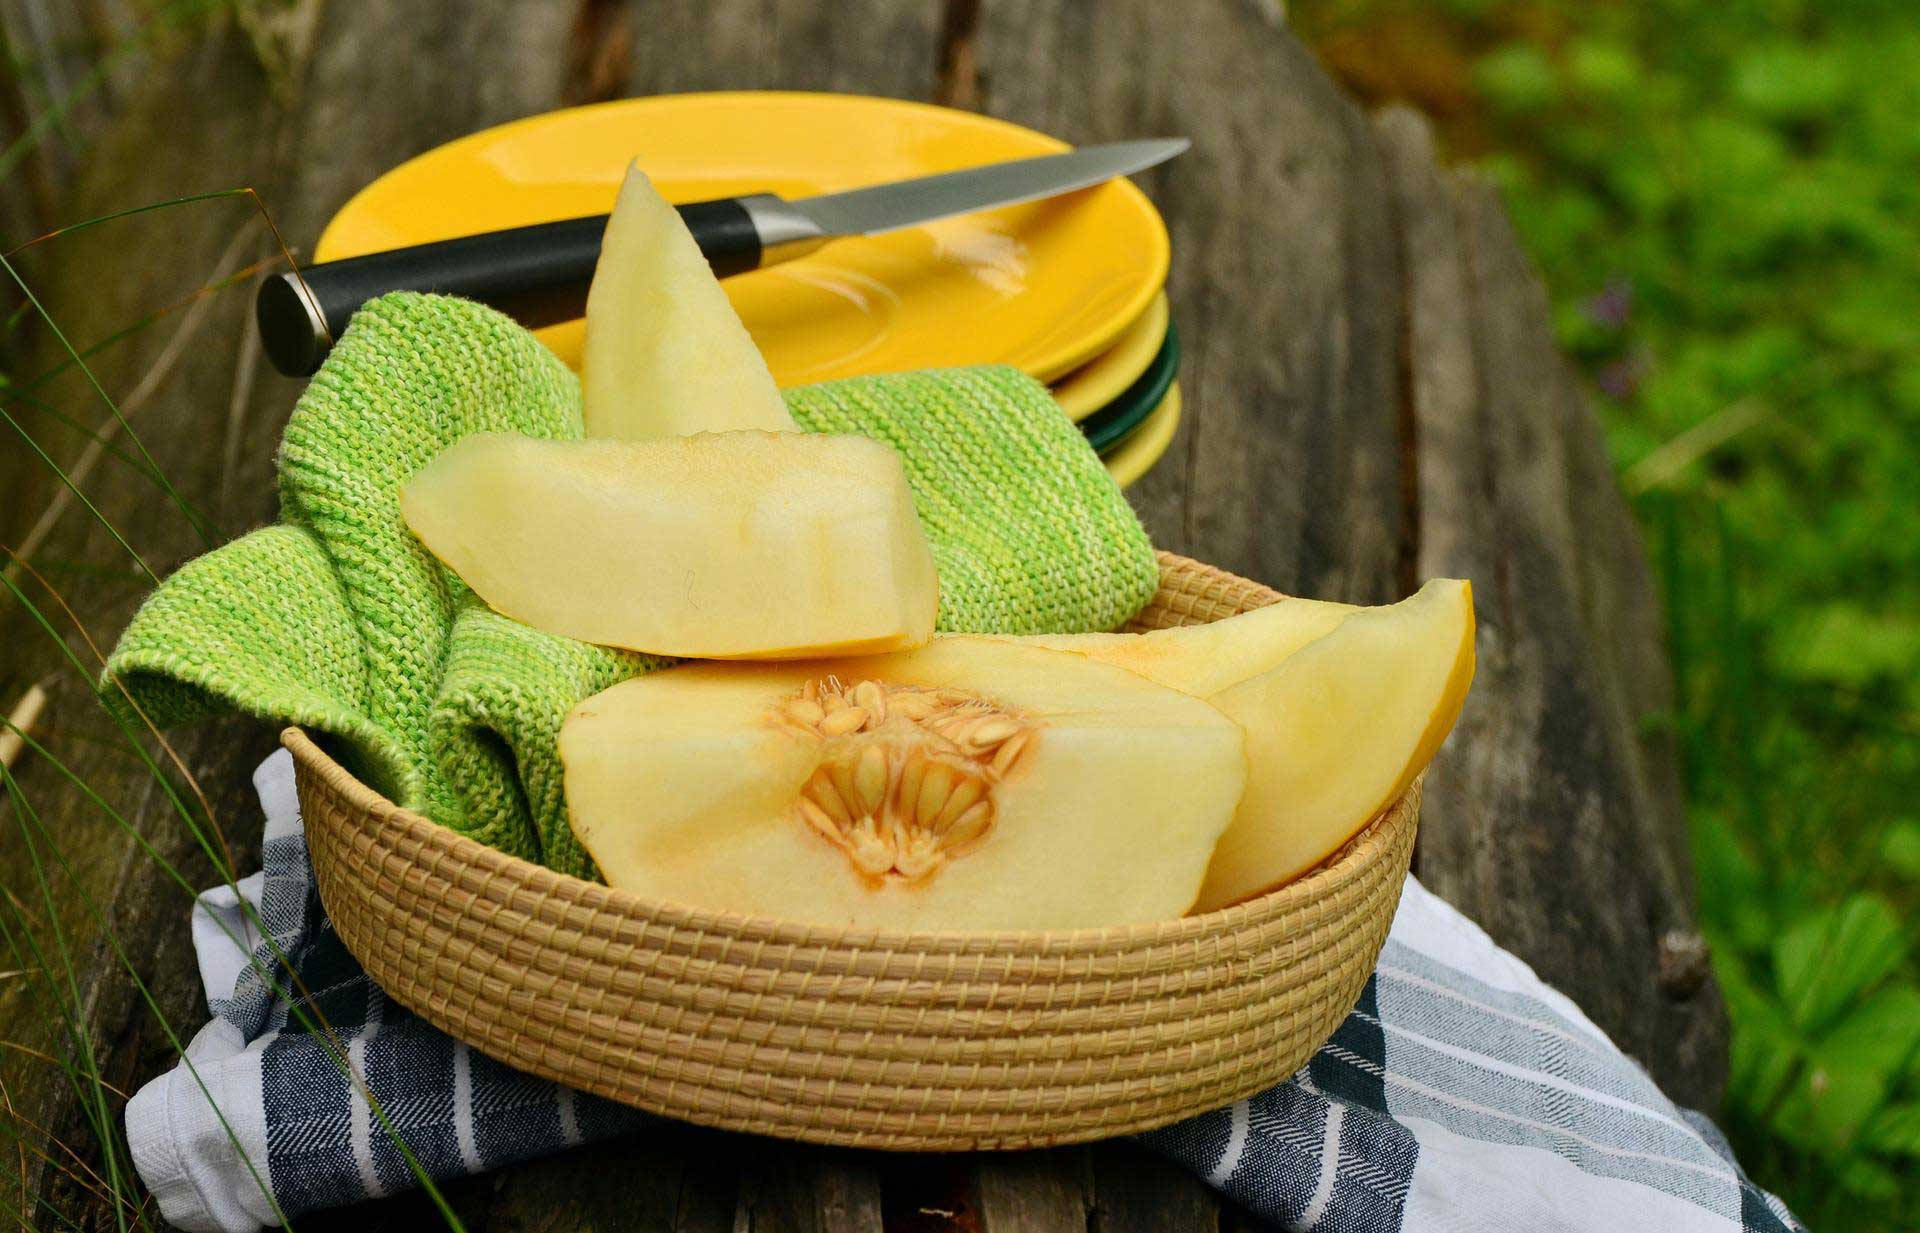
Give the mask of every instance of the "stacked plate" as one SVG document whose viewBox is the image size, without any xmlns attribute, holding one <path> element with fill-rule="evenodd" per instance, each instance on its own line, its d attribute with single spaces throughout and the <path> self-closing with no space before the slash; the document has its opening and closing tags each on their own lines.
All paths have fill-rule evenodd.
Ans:
<svg viewBox="0 0 1920 1233">
<path fill-rule="evenodd" d="M 1182 411 L 1177 377 L 1180 355 L 1178 332 L 1172 323 L 1164 291 L 1111 347 L 1051 385 L 1056 399 L 1081 428 L 1121 484 L 1131 484 L 1165 453 Z"/>
<path fill-rule="evenodd" d="M 1179 420 L 1178 345 L 1163 291 L 1170 249 L 1160 214 L 1134 184 L 1116 181 L 1068 196 L 959 217 L 882 235 L 839 240 L 804 259 L 727 280 L 725 288 L 782 387 L 868 373 L 979 363 L 1009 363 L 1048 383 L 1123 484 L 1139 478 L 1165 451 Z M 549 113 L 477 133 L 418 156 L 376 180 L 346 204 L 325 231 L 313 256 L 327 260 L 499 228 L 606 212 L 629 160 L 637 159 L 669 200 L 688 201 L 759 192 L 801 197 L 1067 149 L 1055 138 L 979 115 L 906 102 L 829 94 L 742 92 L 659 96 Z M 541 331 L 541 337 L 570 363 L 578 361 L 583 327 L 574 321 Z"/>
</svg>

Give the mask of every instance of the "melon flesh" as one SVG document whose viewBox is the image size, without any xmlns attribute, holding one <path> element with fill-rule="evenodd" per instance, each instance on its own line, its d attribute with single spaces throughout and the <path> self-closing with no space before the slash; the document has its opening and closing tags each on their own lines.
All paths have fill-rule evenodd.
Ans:
<svg viewBox="0 0 1920 1233">
<path fill-rule="evenodd" d="M 1203 697 L 1271 669 L 1300 648 L 1330 632 L 1359 607 L 1352 605 L 1286 596 L 1272 604 L 1222 620 L 1134 634 L 1106 633 L 1026 636 L 1021 642 L 1072 652 L 1124 667 L 1160 684 Z"/>
<path fill-rule="evenodd" d="M 1064 929 L 1172 919 L 1186 912 L 1245 785 L 1240 728 L 1208 704 L 1120 669 L 1070 654 L 975 637 L 943 637 L 918 650 L 882 656 L 774 664 L 689 663 L 630 680 L 582 702 L 567 719 L 559 741 L 573 829 L 610 885 L 674 903 L 825 925 L 917 931 Z"/>
<path fill-rule="evenodd" d="M 1202 912 L 1243 900 L 1292 878 L 1330 855 L 1404 792 L 1431 759 L 1460 714 L 1474 671 L 1474 619 L 1470 585 L 1464 581 L 1439 578 L 1402 603 L 1350 612 L 1332 631 L 1292 653 L 1276 667 L 1208 696 L 1211 703 L 1244 728 L 1250 773 L 1234 822 L 1217 847 L 1195 909 Z"/>
<path fill-rule="evenodd" d="M 636 163 L 629 168 L 608 225 L 587 301 L 583 361 L 583 414 L 587 436 L 639 438 L 739 429 L 796 430 L 765 363 L 676 210 L 662 198 Z"/>
<path fill-rule="evenodd" d="M 495 610 L 547 632 L 591 642 L 666 655 L 743 659 L 879 651 L 920 645 L 931 639 L 939 597 L 934 565 L 898 455 L 883 443 L 860 437 L 747 431 L 639 441 L 544 441 L 504 434 L 475 434 L 455 443 L 414 476 L 400 494 L 402 514 L 420 540 Z"/>
</svg>

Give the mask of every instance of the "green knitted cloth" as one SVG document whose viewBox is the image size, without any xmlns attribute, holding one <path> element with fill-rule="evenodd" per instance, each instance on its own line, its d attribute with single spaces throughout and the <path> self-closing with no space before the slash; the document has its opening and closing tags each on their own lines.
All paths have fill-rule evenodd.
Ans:
<svg viewBox="0 0 1920 1233">
<path fill-rule="evenodd" d="M 296 405 L 278 455 L 282 519 L 184 565 L 144 602 L 110 658 L 103 687 L 111 704 L 124 706 L 116 681 L 151 721 L 166 727 L 231 709 L 316 730 L 353 770 L 396 801 L 496 847 L 578 876 L 597 876 L 569 829 L 555 744 L 562 719 L 577 701 L 663 661 L 547 635 L 492 612 L 414 540 L 397 511 L 399 486 L 449 443 L 473 431 L 511 431 L 548 439 L 582 435 L 577 378 L 525 330 L 498 313 L 459 299 L 396 292 L 363 307 Z M 942 631 L 1063 632 L 1116 628 L 1149 599 L 1158 584 L 1155 560 L 1141 525 L 1091 449 L 1041 385 L 1008 368 L 973 368 L 846 380 L 786 392 L 789 408 L 804 430 L 865 434 L 900 451 L 940 575 Z"/>
</svg>

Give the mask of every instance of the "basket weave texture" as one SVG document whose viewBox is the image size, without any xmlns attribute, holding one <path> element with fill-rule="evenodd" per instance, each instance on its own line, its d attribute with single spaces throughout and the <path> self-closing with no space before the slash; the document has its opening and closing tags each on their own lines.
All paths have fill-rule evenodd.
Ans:
<svg viewBox="0 0 1920 1233">
<path fill-rule="evenodd" d="M 512 1066 L 663 1115 L 726 1129 L 829 1144 L 903 1150 L 1011 1149 L 1090 1140 L 1150 1129 L 1220 1106 L 1274 1084 L 1298 1068 L 1352 1008 L 1382 946 L 1409 863 L 1419 807 L 1419 783 L 1318 869 L 1243 905 L 1164 923 L 1053 933 L 905 934 L 837 929 L 669 905 L 563 875 L 493 849 L 387 802 L 335 763 L 299 729 L 288 729 L 308 843 L 322 899 L 342 940 L 389 995 L 451 1035 Z M 1163 553 L 1161 591 L 1131 627 L 1145 629 L 1210 621 L 1273 601 L 1275 592 L 1205 565 Z"/>
</svg>

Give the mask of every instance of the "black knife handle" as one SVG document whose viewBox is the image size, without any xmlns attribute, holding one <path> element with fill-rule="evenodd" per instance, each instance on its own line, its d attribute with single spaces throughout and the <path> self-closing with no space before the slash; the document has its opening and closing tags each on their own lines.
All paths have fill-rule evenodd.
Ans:
<svg viewBox="0 0 1920 1233">
<path fill-rule="evenodd" d="M 297 273 L 273 274 L 262 283 L 256 299 L 256 316 L 263 345 L 276 369 L 292 377 L 312 374 L 361 304 L 396 289 L 451 294 L 487 303 L 533 329 L 581 317 L 609 216 L 600 215 L 514 228 L 316 264 Z M 737 198 L 682 204 L 677 209 L 718 278 L 758 268 L 763 242 L 751 213 Z"/>
</svg>

